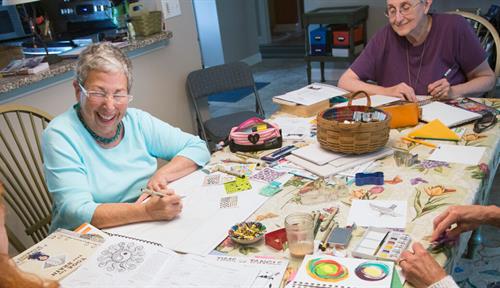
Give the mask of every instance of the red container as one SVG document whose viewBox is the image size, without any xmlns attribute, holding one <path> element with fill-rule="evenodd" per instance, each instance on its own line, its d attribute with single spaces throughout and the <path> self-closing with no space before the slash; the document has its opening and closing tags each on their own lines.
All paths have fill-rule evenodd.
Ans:
<svg viewBox="0 0 500 288">
<path fill-rule="evenodd" d="M 283 250 L 283 245 L 287 242 L 287 238 L 285 228 L 282 228 L 277 230 L 270 232 L 265 235 L 265 244 L 272 247 L 277 250 Z"/>
<path fill-rule="evenodd" d="M 336 25 L 332 27 L 333 41 L 333 46 L 338 47 L 348 47 L 350 44 L 349 39 L 350 41 L 349 34 L 349 29 L 347 26 L 343 25 Z M 355 44 L 357 44 L 363 41 L 363 24 L 360 24 L 354 28 L 354 38 Z"/>
</svg>

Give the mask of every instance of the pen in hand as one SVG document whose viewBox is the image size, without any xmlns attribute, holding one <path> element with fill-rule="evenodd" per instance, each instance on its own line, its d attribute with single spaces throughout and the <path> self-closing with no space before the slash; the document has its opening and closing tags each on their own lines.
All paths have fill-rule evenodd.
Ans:
<svg viewBox="0 0 500 288">
<path fill-rule="evenodd" d="M 141 188 L 141 192 L 144 193 L 145 193 L 151 196 L 157 196 L 161 198 L 162 198 L 166 195 L 165 194 L 155 191 L 151 190 L 147 188 Z"/>
</svg>

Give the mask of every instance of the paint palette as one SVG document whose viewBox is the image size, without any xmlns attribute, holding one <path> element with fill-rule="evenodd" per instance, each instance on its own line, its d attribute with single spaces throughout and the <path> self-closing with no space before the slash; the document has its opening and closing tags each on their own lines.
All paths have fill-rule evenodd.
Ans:
<svg viewBox="0 0 500 288">
<path fill-rule="evenodd" d="M 394 231 L 386 229 L 376 228 L 370 227 L 364 234 L 361 240 L 352 252 L 352 256 L 361 258 L 372 259 L 396 261 L 400 256 L 402 252 L 406 250 L 411 242 L 411 237 L 407 234 L 403 232 Z"/>
</svg>

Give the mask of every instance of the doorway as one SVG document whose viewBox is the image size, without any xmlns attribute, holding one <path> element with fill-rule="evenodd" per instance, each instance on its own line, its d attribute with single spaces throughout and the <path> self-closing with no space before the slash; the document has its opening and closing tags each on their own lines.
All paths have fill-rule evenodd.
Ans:
<svg viewBox="0 0 500 288">
<path fill-rule="evenodd" d="M 267 0 L 262 3 L 264 7 L 259 11 L 259 17 L 261 25 L 264 31 L 268 33 L 267 37 L 261 37 L 260 50 L 262 58 L 302 58 L 304 55 L 304 32 L 302 28 L 301 18 L 304 12 L 304 0 Z"/>
</svg>

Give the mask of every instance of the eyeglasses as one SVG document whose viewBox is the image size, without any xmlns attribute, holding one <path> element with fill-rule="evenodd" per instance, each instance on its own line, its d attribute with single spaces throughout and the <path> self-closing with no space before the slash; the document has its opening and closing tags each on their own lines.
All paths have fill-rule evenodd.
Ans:
<svg viewBox="0 0 500 288">
<path fill-rule="evenodd" d="M 480 133 L 492 127 L 496 124 L 497 120 L 497 115 L 491 112 L 487 112 L 480 118 L 475 121 L 473 131 L 476 133 Z"/>
<path fill-rule="evenodd" d="M 402 16 L 406 16 L 410 14 L 417 5 L 425 3 L 420 0 L 418 2 L 412 5 L 411 3 L 407 2 L 402 3 L 399 8 L 399 12 Z M 391 6 L 389 8 L 388 6 L 384 12 L 384 15 L 389 18 L 395 18 L 398 11 L 397 7 Z"/>
<path fill-rule="evenodd" d="M 107 97 L 108 99 L 108 93 L 103 91 L 100 91 L 86 90 L 81 83 L 78 83 L 79 86 L 82 92 L 87 98 L 88 100 L 93 102 L 96 103 L 100 103 L 104 102 Z M 133 95 L 125 94 L 112 94 L 111 96 L 115 104 L 125 104 L 131 102 L 133 98 Z"/>
</svg>

